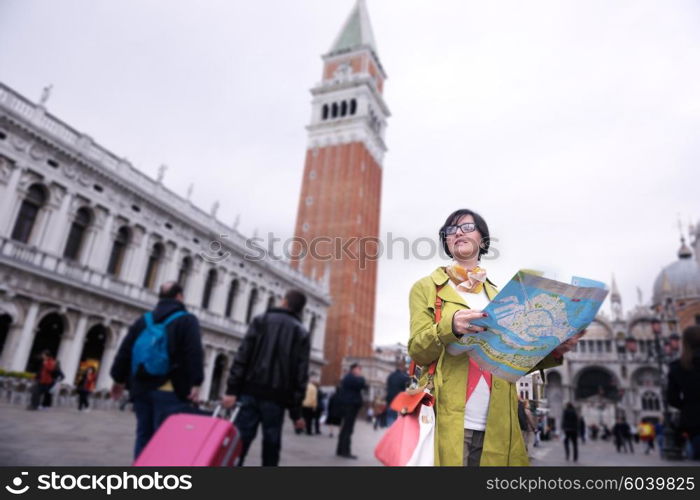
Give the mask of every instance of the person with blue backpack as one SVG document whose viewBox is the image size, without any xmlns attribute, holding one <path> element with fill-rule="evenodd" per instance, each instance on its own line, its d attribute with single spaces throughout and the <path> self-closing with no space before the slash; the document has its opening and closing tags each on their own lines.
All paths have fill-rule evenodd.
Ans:
<svg viewBox="0 0 700 500">
<path fill-rule="evenodd" d="M 172 414 L 195 412 L 194 403 L 198 401 L 200 387 L 204 379 L 202 342 L 198 319 L 185 308 L 182 286 L 175 282 L 167 282 L 160 287 L 159 301 L 153 311 L 149 311 L 133 323 L 119 348 L 110 373 L 113 380 L 112 397 L 116 400 L 120 399 L 126 387 L 128 388 L 137 421 L 134 457 L 136 458 L 165 419 Z"/>
</svg>

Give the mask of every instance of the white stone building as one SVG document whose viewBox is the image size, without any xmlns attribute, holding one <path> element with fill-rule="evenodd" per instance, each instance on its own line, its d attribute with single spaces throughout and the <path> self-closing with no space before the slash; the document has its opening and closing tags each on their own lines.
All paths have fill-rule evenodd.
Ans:
<svg viewBox="0 0 700 500">
<path fill-rule="evenodd" d="M 155 180 L 47 112 L 43 105 L 34 103 L 0 83 L 0 368 L 17 372 L 32 368 L 38 353 L 47 348 L 57 353 L 68 383 L 72 383 L 82 361 L 99 362 L 98 390 L 112 384 L 108 374 L 114 354 L 130 323 L 157 303 L 157 288 L 162 282 L 177 279 L 184 285 L 187 308 L 200 319 L 205 349 L 205 380 L 201 395 L 216 398 L 224 389 L 227 371 L 250 319 L 281 298 L 288 288 L 301 288 L 309 298 L 303 320 L 312 335 L 312 369 L 319 370 L 322 365 L 326 316 L 330 301 L 328 279 L 312 280 L 292 269 L 285 261 L 249 258 L 261 254 L 246 237 L 216 219 L 216 205 L 208 214 L 162 184 L 163 169 Z"/>
<path fill-rule="evenodd" d="M 642 419 L 659 420 L 663 415 L 663 387 L 667 373 L 668 361 L 678 356 L 680 351 L 679 337 L 684 327 L 694 323 L 700 325 L 700 309 L 696 311 L 688 307 L 700 303 L 700 225 L 694 231 L 693 245 L 696 259 L 683 238 L 677 260 L 663 268 L 654 282 L 651 304 L 643 304 L 640 294 L 637 305 L 625 314 L 622 305 L 622 299 L 613 277 L 611 295 L 611 314 L 600 313 L 587 329 L 585 336 L 578 343 L 574 351 L 566 353 L 564 365 L 546 371 L 545 397 L 541 402 L 559 429 L 564 405 L 571 401 L 579 409 L 588 425 L 614 425 L 616 415 L 624 417 L 630 423 L 635 425 Z M 663 353 L 663 362 L 659 370 L 659 352 Z M 658 329 L 655 335 L 653 326 L 658 320 Z"/>
</svg>

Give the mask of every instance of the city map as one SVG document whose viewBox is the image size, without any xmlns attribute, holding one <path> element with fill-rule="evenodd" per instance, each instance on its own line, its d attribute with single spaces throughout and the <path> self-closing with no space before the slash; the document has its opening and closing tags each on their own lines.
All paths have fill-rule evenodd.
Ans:
<svg viewBox="0 0 700 500">
<path fill-rule="evenodd" d="M 529 271 L 520 270 L 501 290 L 484 310 L 489 316 L 470 322 L 475 325 L 487 328 L 484 332 L 463 335 L 459 341 L 448 345 L 447 352 L 452 355 L 459 355 L 465 352 L 482 368 L 501 378 L 514 382 L 530 371 L 545 357 L 560 344 L 586 328 L 594 318 L 608 293 L 603 283 L 583 278 L 575 277 L 570 284 L 542 277 Z"/>
</svg>

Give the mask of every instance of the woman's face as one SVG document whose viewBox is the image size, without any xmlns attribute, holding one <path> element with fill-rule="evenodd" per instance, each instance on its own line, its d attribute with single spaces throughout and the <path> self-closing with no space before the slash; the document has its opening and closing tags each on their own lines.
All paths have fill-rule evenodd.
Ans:
<svg viewBox="0 0 700 500">
<path fill-rule="evenodd" d="M 477 229 L 471 232 L 464 233 L 461 228 L 457 228 L 456 232 L 450 235 L 446 235 L 446 240 L 448 248 L 455 259 L 460 260 L 470 260 L 478 257 L 480 245 L 483 237 Z M 467 223 L 474 223 L 473 215 L 463 215 L 454 225 L 458 226 Z"/>
</svg>

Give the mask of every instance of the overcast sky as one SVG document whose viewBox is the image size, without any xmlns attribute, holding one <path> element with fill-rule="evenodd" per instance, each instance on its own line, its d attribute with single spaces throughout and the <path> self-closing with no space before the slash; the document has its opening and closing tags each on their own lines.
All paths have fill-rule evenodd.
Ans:
<svg viewBox="0 0 700 500">
<path fill-rule="evenodd" d="M 574 274 L 607 281 L 614 272 L 627 310 L 637 303 L 637 285 L 649 301 L 653 282 L 662 267 L 675 260 L 679 242 L 678 215 L 686 233 L 689 221 L 699 222 L 700 95 L 700 3 L 693 1 L 423 1 L 367 0 L 380 58 L 389 76 L 384 94 L 392 113 L 387 129 L 380 232 L 408 238 L 436 237 L 438 227 L 453 209 L 465 207 L 481 212 L 489 224 L 501 257 L 484 263 L 494 281 L 502 286 L 519 267 L 544 269 L 550 276 L 567 281 Z M 293 235 L 310 113 L 310 88 L 321 79 L 321 54 L 327 52 L 355 0 L 176 1 L 172 0 L 67 1 L 0 0 L 0 80 L 36 102 L 46 84 L 54 84 L 48 110 L 153 177 L 161 163 L 169 165 L 164 184 L 182 195 L 194 181 L 193 201 L 206 210 L 220 199 L 219 219 L 231 223 L 240 213 L 242 234 L 273 232 L 282 239 Z M 380 261 L 375 339 L 378 344 L 408 340 L 407 295 L 412 283 L 438 266 L 441 261 L 396 258 Z"/>
</svg>

